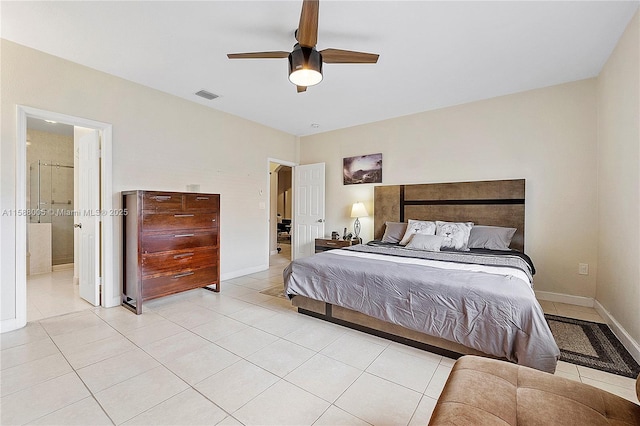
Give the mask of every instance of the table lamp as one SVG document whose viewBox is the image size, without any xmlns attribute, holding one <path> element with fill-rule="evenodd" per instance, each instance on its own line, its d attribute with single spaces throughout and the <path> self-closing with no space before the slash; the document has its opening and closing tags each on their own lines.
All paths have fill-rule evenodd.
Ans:
<svg viewBox="0 0 640 426">
<path fill-rule="evenodd" d="M 361 228 L 359 217 L 367 217 L 368 213 L 363 203 L 361 202 L 357 202 L 352 205 L 351 216 L 352 218 L 356 218 L 354 224 L 354 239 L 359 239 L 359 235 Z"/>
</svg>

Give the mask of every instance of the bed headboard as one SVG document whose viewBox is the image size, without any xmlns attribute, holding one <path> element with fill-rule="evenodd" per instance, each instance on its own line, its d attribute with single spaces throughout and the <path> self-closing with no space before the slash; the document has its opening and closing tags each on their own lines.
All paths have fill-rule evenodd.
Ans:
<svg viewBox="0 0 640 426">
<path fill-rule="evenodd" d="M 470 221 L 478 225 L 487 225 L 517 228 L 511 243 L 511 248 L 524 252 L 525 214 L 525 179 L 511 180 L 483 181 L 449 183 L 376 186 L 374 190 L 374 239 L 381 239 L 385 229 L 385 222 L 405 222 L 409 219 L 420 220 L 437 220 L 463 222 Z"/>
</svg>

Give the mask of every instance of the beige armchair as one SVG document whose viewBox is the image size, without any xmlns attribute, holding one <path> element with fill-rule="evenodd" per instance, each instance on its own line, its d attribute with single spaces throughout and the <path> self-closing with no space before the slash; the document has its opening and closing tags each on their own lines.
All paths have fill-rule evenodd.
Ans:
<svg viewBox="0 0 640 426">
<path fill-rule="evenodd" d="M 640 405 L 592 386 L 508 362 L 474 356 L 463 356 L 456 362 L 438 401 L 429 425 L 604 425 L 640 425 Z M 636 382 L 636 392 L 640 400 L 640 375 Z"/>
</svg>

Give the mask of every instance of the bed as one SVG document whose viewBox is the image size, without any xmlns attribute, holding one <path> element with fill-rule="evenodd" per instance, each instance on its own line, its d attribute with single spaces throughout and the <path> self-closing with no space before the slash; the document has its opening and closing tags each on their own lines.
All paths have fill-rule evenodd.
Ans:
<svg viewBox="0 0 640 426">
<path fill-rule="evenodd" d="M 525 180 L 494 181 L 380 186 L 374 188 L 374 241 L 295 260 L 284 270 L 285 292 L 299 312 L 455 358 L 463 354 L 473 354 L 505 359 L 544 371 L 554 372 L 560 353 L 533 292 L 532 277 L 536 270 L 524 252 Z M 484 226 L 516 229 L 510 241 L 511 251 L 482 248 L 435 251 L 412 248 L 413 240 L 434 242 L 435 237 L 414 235 L 407 245 L 401 246 L 394 242 L 383 242 L 388 225 L 420 220 L 425 221 L 439 220 L 439 225 L 458 222 Z"/>
</svg>

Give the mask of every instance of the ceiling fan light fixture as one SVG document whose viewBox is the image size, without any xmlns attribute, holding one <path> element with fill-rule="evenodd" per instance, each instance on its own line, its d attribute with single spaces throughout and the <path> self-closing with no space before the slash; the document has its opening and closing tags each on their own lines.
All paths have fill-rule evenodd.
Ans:
<svg viewBox="0 0 640 426">
<path fill-rule="evenodd" d="M 288 56 L 289 70 L 289 79 L 294 85 L 306 87 L 315 85 L 321 82 L 323 78 L 322 71 L 322 55 L 314 48 L 303 47 L 296 43 L 293 50 Z"/>
</svg>

